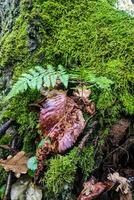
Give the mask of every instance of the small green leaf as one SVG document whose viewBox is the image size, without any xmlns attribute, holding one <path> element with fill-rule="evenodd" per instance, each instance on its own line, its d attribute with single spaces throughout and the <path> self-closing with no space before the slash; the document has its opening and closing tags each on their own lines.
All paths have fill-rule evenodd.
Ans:
<svg viewBox="0 0 134 200">
<path fill-rule="evenodd" d="M 42 139 L 38 145 L 38 148 L 41 148 L 44 144 L 46 140 L 47 139 Z"/>
<path fill-rule="evenodd" d="M 51 66 L 53 65 L 48 65 L 47 68 L 47 72 L 49 76 L 50 80 L 50 83 L 52 87 L 55 87 L 57 78 L 57 75 L 53 67 Z"/>
<path fill-rule="evenodd" d="M 29 86 L 32 90 L 36 89 L 36 81 L 34 80 L 32 80 L 29 85 Z"/>
<path fill-rule="evenodd" d="M 46 75 L 45 75 L 43 79 L 44 79 L 44 85 L 42 85 L 49 88 L 51 85 L 50 78 L 48 74 Z"/>
<path fill-rule="evenodd" d="M 0 198 L 2 199 L 3 196 L 5 192 L 6 186 L 4 185 L 3 184 L 0 188 Z"/>
<path fill-rule="evenodd" d="M 41 74 L 45 73 L 46 71 L 43 67 L 39 66 L 36 66 L 35 68 L 37 71 L 38 72 Z"/>
<path fill-rule="evenodd" d="M 57 78 L 57 76 L 58 75 L 54 74 L 51 76 L 51 83 L 52 87 L 55 87 Z"/>
<path fill-rule="evenodd" d="M 34 156 L 30 158 L 29 159 L 27 163 L 28 170 L 29 169 L 33 171 L 35 171 L 36 170 L 38 165 L 38 161 L 36 157 L 37 156 Z"/>
<path fill-rule="evenodd" d="M 27 73 L 22 74 L 20 78 L 18 80 L 13 86 L 11 90 L 5 99 L 5 101 L 6 101 L 20 93 L 24 92 L 25 91 L 29 88 L 30 88 L 33 90 L 40 90 L 41 86 L 48 87 L 48 88 L 53 87 L 51 88 L 55 87 L 56 83 L 57 77 L 59 77 L 61 81 L 67 89 L 68 84 L 69 76 L 66 72 L 62 65 L 59 65 L 58 67 L 58 71 L 55 71 L 55 70 L 52 65 L 48 65 L 46 70 L 44 68 L 40 66 L 36 66 L 34 69 L 30 69 Z"/>
<path fill-rule="evenodd" d="M 60 78 L 61 81 L 66 88 L 68 87 L 69 75 L 67 74 L 60 74 L 59 78 Z"/>
<path fill-rule="evenodd" d="M 114 82 L 110 80 L 105 77 L 101 77 L 103 76 L 96 78 L 96 84 L 102 89 L 106 89 L 110 88 L 110 87 L 113 83 Z"/>
<path fill-rule="evenodd" d="M 63 66 L 62 65 L 58 65 L 58 71 L 61 73 L 65 73 L 65 70 Z"/>
<path fill-rule="evenodd" d="M 43 82 L 43 78 L 44 77 L 40 76 L 39 77 L 37 80 L 37 90 L 40 90 Z"/>
<path fill-rule="evenodd" d="M 50 144 L 51 144 L 51 142 L 49 138 L 47 137 L 43 139 L 42 139 L 38 145 L 38 148 L 41 148 L 45 143 L 46 142 Z"/>
<path fill-rule="evenodd" d="M 58 65 L 59 78 L 63 84 L 67 89 L 68 86 L 69 76 L 66 72 L 63 66 L 62 65 Z"/>
<path fill-rule="evenodd" d="M 31 177 L 34 177 L 34 171 L 33 171 L 29 169 L 28 171 L 28 175 Z"/>
</svg>

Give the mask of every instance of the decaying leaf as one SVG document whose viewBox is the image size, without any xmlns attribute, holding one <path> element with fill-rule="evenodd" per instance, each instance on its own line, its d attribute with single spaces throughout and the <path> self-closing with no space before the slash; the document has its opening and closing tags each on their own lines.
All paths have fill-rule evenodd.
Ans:
<svg viewBox="0 0 134 200">
<path fill-rule="evenodd" d="M 84 183 L 84 188 L 81 193 L 77 200 L 90 200 L 94 199 L 99 196 L 100 196 L 100 194 L 104 192 L 107 188 L 108 187 L 107 184 L 101 182 L 97 182 L 97 184 L 94 178 L 91 178 L 88 182 Z"/>
<path fill-rule="evenodd" d="M 109 174 L 107 178 L 109 179 L 107 180 L 113 181 L 111 182 L 118 183 L 119 184 L 116 189 L 117 193 L 119 191 L 123 194 L 128 194 L 130 191 L 130 186 L 128 182 L 127 178 L 120 176 L 118 172 L 116 172 L 112 174 Z"/>
<path fill-rule="evenodd" d="M 78 97 L 85 98 L 87 99 L 90 95 L 91 94 L 91 90 L 88 89 L 88 90 L 84 88 L 78 88 L 77 91 L 74 92 L 74 95 Z"/>
<path fill-rule="evenodd" d="M 84 129 L 85 127 L 85 122 L 82 111 L 81 110 L 81 106 L 75 100 L 75 98 L 67 96 L 66 92 L 64 91 L 55 91 L 55 90 L 50 92 L 50 93 L 44 101 L 40 102 L 41 108 L 40 112 L 39 125 L 43 136 L 49 138 L 49 142 L 45 142 L 42 147 L 38 148 L 36 156 L 37 156 L 39 162 L 38 163 L 38 167 L 37 171 L 36 176 L 40 175 L 37 173 L 43 169 L 43 160 L 51 153 L 62 153 L 74 145 L 77 139 Z M 76 100 L 78 97 L 83 98 L 82 102 L 83 106 L 87 109 L 91 108 L 93 104 L 87 99 L 91 92 L 90 90 L 85 90 L 83 96 L 84 97 L 80 97 L 82 96 L 81 90 L 76 96 Z M 91 112 L 87 112 L 91 114 L 92 116 Z"/>
<path fill-rule="evenodd" d="M 80 103 L 84 110 L 85 108 L 86 112 L 90 114 L 90 115 L 94 115 L 95 113 L 95 105 L 92 101 L 88 99 L 91 94 L 91 90 L 89 90 L 82 88 L 78 88 L 77 91 L 74 92 L 74 96 L 75 96 L 81 100 L 80 102 L 79 100 L 79 105 Z"/>
<path fill-rule="evenodd" d="M 74 100 L 67 96 L 65 92 L 62 91 L 52 98 L 48 98 L 44 104 L 42 109 L 41 110 L 40 115 L 40 119 L 39 121 L 41 129 L 44 135 L 50 137 L 52 142 L 52 146 L 53 144 L 56 152 L 60 152 L 61 153 L 72 146 L 76 141 L 78 137 L 83 130 L 85 126 L 85 121 L 83 117 L 82 112 L 78 107 L 78 106 L 74 101 Z"/>
<path fill-rule="evenodd" d="M 10 156 L 5 160 L 0 159 L 0 165 L 3 166 L 6 171 L 12 171 L 16 174 L 15 175 L 17 178 L 20 177 L 21 174 L 26 174 L 28 169 L 27 166 L 27 162 L 28 158 L 25 152 L 23 151 L 21 151 L 17 153 L 14 157 Z"/>
</svg>

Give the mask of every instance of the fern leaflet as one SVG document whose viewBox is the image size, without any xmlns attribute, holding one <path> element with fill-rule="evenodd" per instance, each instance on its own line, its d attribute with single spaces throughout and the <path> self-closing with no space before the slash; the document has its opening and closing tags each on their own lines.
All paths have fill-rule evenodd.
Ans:
<svg viewBox="0 0 134 200">
<path fill-rule="evenodd" d="M 59 78 L 61 82 L 67 88 L 68 85 L 69 75 L 68 75 L 63 67 L 64 66 L 59 65 L 58 67 L 58 71 L 55 71 L 52 65 L 48 65 L 46 70 L 44 68 L 40 66 L 36 66 L 35 69 L 31 69 L 26 73 L 22 74 L 20 78 L 18 80 L 13 86 L 11 90 L 7 96 L 6 99 L 9 99 L 15 96 L 20 93 L 22 93 L 28 89 L 29 88 L 33 90 L 40 90 L 42 86 L 50 88 L 53 87 L 51 88 L 55 87 L 56 83 L 56 80 Z"/>
</svg>

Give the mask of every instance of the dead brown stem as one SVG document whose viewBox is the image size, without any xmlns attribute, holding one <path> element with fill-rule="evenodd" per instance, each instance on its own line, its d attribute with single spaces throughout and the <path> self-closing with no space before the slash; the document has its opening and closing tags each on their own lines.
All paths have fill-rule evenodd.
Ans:
<svg viewBox="0 0 134 200">
<path fill-rule="evenodd" d="M 96 121 L 94 121 L 91 128 L 87 133 L 82 139 L 79 146 L 79 147 L 81 151 L 84 147 L 86 143 L 89 139 L 90 135 L 92 134 L 95 129 L 98 122 Z"/>
</svg>

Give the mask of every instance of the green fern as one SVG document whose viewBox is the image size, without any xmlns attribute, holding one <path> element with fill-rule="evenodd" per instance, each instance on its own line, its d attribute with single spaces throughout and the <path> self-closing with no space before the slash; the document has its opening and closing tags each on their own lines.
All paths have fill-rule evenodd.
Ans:
<svg viewBox="0 0 134 200">
<path fill-rule="evenodd" d="M 106 78 L 108 77 L 102 76 L 97 76 L 90 71 L 83 67 L 83 68 L 81 67 L 80 69 L 76 71 L 74 69 L 71 73 L 71 77 L 72 79 L 84 81 L 84 82 L 89 84 L 90 88 L 91 86 L 95 86 L 95 87 L 100 89 L 101 90 L 110 90 L 112 85 L 115 83 L 110 79 Z"/>
<path fill-rule="evenodd" d="M 22 93 L 28 89 L 29 88 L 33 90 L 41 90 L 39 89 L 43 86 L 46 87 L 51 88 L 55 87 L 57 78 L 58 80 L 59 78 L 61 82 L 67 89 L 69 79 L 69 75 L 68 75 L 63 67 L 64 66 L 59 65 L 57 70 L 56 72 L 52 66 L 53 65 L 48 65 L 46 70 L 44 68 L 40 66 L 36 66 L 34 69 L 30 69 L 28 73 L 26 73 L 22 74 L 20 78 L 18 80 L 13 86 L 11 90 L 8 95 L 7 94 L 6 100 L 11 98 L 15 96 L 20 93 Z"/>
</svg>

